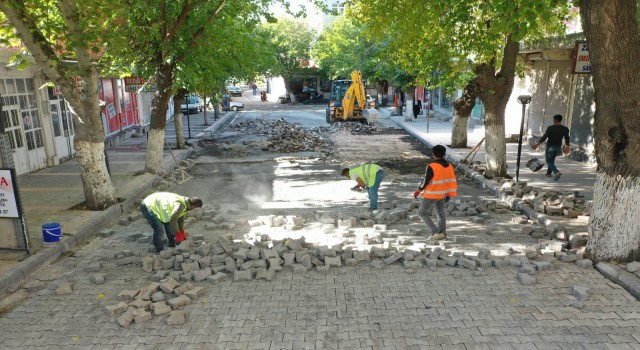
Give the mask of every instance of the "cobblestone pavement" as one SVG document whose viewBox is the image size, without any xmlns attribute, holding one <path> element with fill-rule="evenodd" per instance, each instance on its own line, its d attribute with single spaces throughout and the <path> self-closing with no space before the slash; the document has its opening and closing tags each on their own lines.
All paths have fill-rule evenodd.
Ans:
<svg viewBox="0 0 640 350">
<path fill-rule="evenodd" d="M 168 313 L 122 327 L 106 308 L 118 303 L 121 292 L 146 287 L 153 281 L 154 272 L 144 272 L 142 262 L 150 245 L 150 227 L 133 212 L 131 224 L 111 226 L 114 235 L 96 238 L 38 272 L 22 291 L 30 292 L 26 300 L 0 316 L 0 344 L 3 349 L 146 349 L 636 349 L 640 348 L 640 301 L 593 269 L 549 259 L 554 269 L 535 272 L 536 284 L 524 285 L 518 281 L 519 266 L 466 269 L 462 267 L 406 267 L 400 261 L 389 265 L 363 261 L 355 266 L 332 267 L 324 274 L 314 268 L 304 272 L 286 267 L 276 272 L 272 280 L 193 282 L 204 290 L 195 303 L 183 307 L 188 319 L 182 324 L 170 324 Z M 324 245 L 363 246 L 362 238 L 372 228 L 358 224 L 346 238 L 343 231 L 322 232 L 323 220 L 360 217 L 366 213 L 366 194 L 349 191 L 351 183 L 336 176 L 339 165 L 322 158 L 291 157 L 282 159 L 248 157 L 237 163 L 204 156 L 197 159 L 193 180 L 172 189 L 186 195 L 201 195 L 208 209 L 224 217 L 227 224 L 268 215 L 294 215 L 306 219 L 302 229 L 288 232 L 284 227 L 213 226 L 212 221 L 189 219 L 188 234 L 209 241 L 221 236 L 241 240 L 266 234 L 275 241 L 304 236 L 309 243 Z M 456 241 L 445 241 L 441 247 L 473 257 L 482 247 L 495 256 L 523 256 L 524 252 L 535 248 L 538 240 L 520 233 L 521 226 L 509 222 L 520 214 L 514 212 L 492 215 L 483 223 L 473 223 L 466 217 L 452 218 L 447 222 Z M 391 251 L 410 248 L 423 253 L 435 247 L 420 230 L 424 225 L 413 220 L 415 207 L 408 211 L 407 218 L 387 225 L 384 243 Z M 381 190 L 381 205 L 411 208 L 411 194 L 420 176 L 389 171 Z M 463 181 L 460 200 L 470 202 L 491 198 L 483 190 Z M 589 290 L 579 301 L 572 289 L 583 286 Z M 96 284 L 97 275 L 102 275 L 107 282 Z M 134 256 L 124 265 L 122 256 Z M 250 184 L 259 177 L 261 186 Z M 63 291 L 69 281 L 73 290 Z"/>
</svg>

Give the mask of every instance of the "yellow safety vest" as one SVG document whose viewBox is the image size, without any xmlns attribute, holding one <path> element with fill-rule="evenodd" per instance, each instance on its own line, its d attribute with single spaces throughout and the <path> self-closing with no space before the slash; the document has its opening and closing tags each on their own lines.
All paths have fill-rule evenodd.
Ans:
<svg viewBox="0 0 640 350">
<path fill-rule="evenodd" d="M 354 172 L 362 180 L 367 187 L 371 187 L 375 184 L 376 174 L 380 168 L 377 164 L 371 163 L 366 163 L 358 167 L 349 170 L 351 176 Z"/>
<path fill-rule="evenodd" d="M 180 217 L 186 214 L 187 210 L 189 207 L 189 198 L 172 193 L 166 192 L 157 192 L 150 195 L 143 200 L 143 202 L 158 218 L 162 223 L 168 223 L 173 215 L 179 208 L 182 204 L 182 212 L 180 213 Z"/>
</svg>

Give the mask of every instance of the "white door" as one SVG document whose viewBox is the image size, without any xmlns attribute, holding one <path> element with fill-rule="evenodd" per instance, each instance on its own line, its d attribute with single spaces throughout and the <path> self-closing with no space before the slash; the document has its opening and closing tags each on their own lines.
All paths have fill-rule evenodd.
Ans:
<svg viewBox="0 0 640 350">
<path fill-rule="evenodd" d="M 27 149 L 23 137 L 24 133 L 22 125 L 22 120 L 17 106 L 5 106 L 3 109 L 2 114 L 5 121 L 6 128 L 6 132 L 9 136 L 13 152 L 13 156 L 16 173 L 21 174 L 29 172 L 29 167 Z"/>
<path fill-rule="evenodd" d="M 73 123 L 72 123 L 71 118 L 63 100 L 59 100 L 50 102 L 50 114 L 51 114 L 55 140 L 56 154 L 60 159 L 65 159 L 69 158 L 74 154 L 73 147 L 73 140 L 75 132 Z"/>
</svg>

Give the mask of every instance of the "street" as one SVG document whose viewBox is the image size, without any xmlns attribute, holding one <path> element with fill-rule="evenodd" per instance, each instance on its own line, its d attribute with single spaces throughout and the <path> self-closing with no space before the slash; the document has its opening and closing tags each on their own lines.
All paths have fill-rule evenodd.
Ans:
<svg viewBox="0 0 640 350">
<path fill-rule="evenodd" d="M 100 349 L 561 349 L 640 349 L 640 302 L 621 287 L 609 281 L 576 254 L 571 260 L 554 251 L 541 250 L 540 240 L 530 233 L 538 232 L 546 239 L 548 234 L 469 179 L 458 174 L 458 196 L 448 204 L 447 240 L 429 241 L 430 230 L 417 217 L 418 200 L 412 197 L 430 160 L 430 150 L 386 118 L 376 128 L 357 124 L 329 126 L 325 121 L 325 105 L 285 105 L 260 102 L 257 96 L 238 98 L 247 106 L 222 130 L 194 141 L 193 165 L 188 171 L 193 179 L 171 187 L 170 192 L 203 198 L 204 207 L 189 213 L 187 230 L 190 243 L 157 256 L 149 252 L 152 230 L 136 209 L 124 214 L 125 221 L 103 229 L 104 233 L 37 272 L 19 293 L 15 306 L 0 315 L 0 343 L 3 349 L 57 348 Z M 366 191 L 352 191 L 355 182 L 340 176 L 340 169 L 373 161 L 387 173 L 380 190 L 379 209 L 370 213 Z M 166 314 L 158 311 L 165 301 L 171 307 Z M 173 279 L 180 287 L 166 285 Z"/>
</svg>

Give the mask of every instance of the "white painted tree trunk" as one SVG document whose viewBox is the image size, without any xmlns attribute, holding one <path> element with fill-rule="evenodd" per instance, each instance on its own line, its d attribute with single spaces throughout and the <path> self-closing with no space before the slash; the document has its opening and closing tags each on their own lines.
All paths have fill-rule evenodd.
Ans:
<svg viewBox="0 0 640 350">
<path fill-rule="evenodd" d="M 467 130 L 469 118 L 468 116 L 462 117 L 454 110 L 453 122 L 452 133 L 452 147 L 458 148 L 462 148 L 467 147 Z"/>
<path fill-rule="evenodd" d="M 162 166 L 164 154 L 163 153 L 164 143 L 165 129 L 150 129 L 148 135 L 148 147 L 146 155 L 147 159 L 146 158 L 147 171 L 154 174 L 163 175 L 163 168 Z"/>
<path fill-rule="evenodd" d="M 415 97 L 415 93 L 405 92 L 405 108 L 404 113 L 405 121 L 409 121 L 408 122 L 413 120 L 413 105 Z M 409 90 L 413 91 L 413 88 Z"/>
<path fill-rule="evenodd" d="M 640 256 L 640 218 L 640 181 L 639 177 L 625 177 L 617 176 L 613 177 L 598 171 L 594 188 L 594 196 L 589 225 L 590 236 L 587 247 L 590 257 L 596 261 L 611 260 L 624 261 L 637 260 Z"/>
<path fill-rule="evenodd" d="M 104 210 L 107 206 L 117 202 L 114 188 L 107 170 L 105 159 L 105 148 L 103 142 L 97 142 L 93 143 L 76 139 L 74 143 L 77 151 L 79 165 L 81 170 L 81 176 L 86 202 L 87 208 Z"/>
<path fill-rule="evenodd" d="M 485 134 L 486 138 L 485 142 L 486 160 L 488 176 L 492 178 L 506 175 L 507 171 L 506 166 L 506 154 L 505 131 L 504 123 L 487 123 L 485 126 Z"/>
<path fill-rule="evenodd" d="M 181 114 L 179 110 L 178 111 L 174 116 L 174 122 L 176 137 L 176 143 L 175 148 L 180 149 L 184 149 L 185 147 L 185 141 L 183 131 L 182 116 L 182 112 Z M 186 112 L 189 113 L 189 111 Z"/>
</svg>

